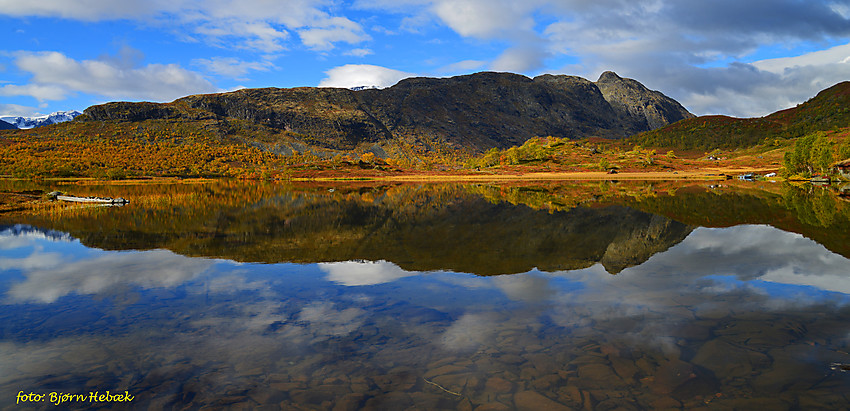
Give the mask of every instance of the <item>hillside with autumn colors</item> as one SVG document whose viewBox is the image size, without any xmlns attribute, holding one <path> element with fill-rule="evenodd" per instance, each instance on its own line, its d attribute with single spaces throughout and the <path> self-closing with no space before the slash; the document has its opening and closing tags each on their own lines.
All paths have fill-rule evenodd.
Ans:
<svg viewBox="0 0 850 411">
<path fill-rule="evenodd" d="M 368 178 L 416 173 L 495 175 L 549 172 L 672 173 L 701 171 L 710 175 L 756 170 L 803 178 L 834 172 L 833 163 L 850 157 L 850 82 L 839 83 L 798 106 L 759 118 L 741 119 L 722 116 L 693 117 L 678 103 L 631 80 L 606 71 L 596 83 L 576 77 L 543 75 L 533 79 L 506 73 L 484 73 L 447 79 L 408 79 L 389 89 L 357 91 L 327 88 L 257 89 L 227 93 L 189 96 L 167 104 L 114 102 L 90 107 L 74 121 L 27 130 L 0 131 L 0 175 L 8 177 L 91 177 L 101 179 L 152 177 L 329 178 Z"/>
<path fill-rule="evenodd" d="M 759 144 L 782 144 L 775 141 L 797 138 L 816 132 L 826 132 L 850 127 L 850 82 L 842 82 L 822 91 L 811 99 L 795 107 L 779 111 L 763 117 L 755 118 L 736 118 L 725 116 L 703 116 L 683 120 L 673 124 L 633 136 L 628 140 L 639 145 L 658 147 L 673 147 L 681 149 L 696 149 L 708 151 L 715 149 L 730 149 L 753 146 Z"/>
</svg>

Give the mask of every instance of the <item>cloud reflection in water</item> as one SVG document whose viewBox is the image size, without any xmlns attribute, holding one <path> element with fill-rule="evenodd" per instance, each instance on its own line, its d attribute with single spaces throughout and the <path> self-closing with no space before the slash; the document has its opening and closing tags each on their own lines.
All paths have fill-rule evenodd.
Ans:
<svg viewBox="0 0 850 411">
<path fill-rule="evenodd" d="M 819 296 L 807 291 L 808 301 L 764 285 L 814 286 L 838 301 L 850 290 L 847 260 L 798 235 L 763 226 L 741 226 L 723 229 L 697 229 L 679 245 L 612 276 L 600 264 L 581 270 L 546 273 L 535 270 L 524 274 L 484 277 L 451 273 L 420 275 L 386 261 L 327 263 L 312 265 L 252 265 L 184 257 L 162 250 L 143 252 L 109 252 L 87 250 L 72 258 L 34 246 L 26 258 L 0 258 L 0 270 L 20 270 L 22 281 L 11 281 L 4 304 L 38 302 L 45 315 L 69 310 L 65 305 L 111 325 L 113 320 L 86 296 L 107 296 L 114 290 L 129 287 L 145 290 L 166 288 L 186 290 L 185 295 L 163 302 L 153 293 L 140 292 L 144 307 L 129 307 L 126 322 L 133 326 L 80 331 L 56 325 L 38 330 L 40 338 L 0 340 L 0 375 L 16 375 L 0 379 L 7 391 L 33 385 L 51 373 L 89 377 L 86 370 L 108 362 L 121 386 L 156 392 L 163 380 L 196 378 L 196 386 L 211 387 L 196 397 L 221 395 L 221 389 L 251 390 L 258 376 L 275 374 L 287 378 L 307 378 L 321 372 L 360 372 L 391 362 L 402 364 L 432 361 L 451 352 L 482 356 L 539 344 L 566 349 L 574 342 L 617 340 L 631 347 L 648 347 L 671 358 L 680 358 L 681 325 L 698 322 L 698 331 L 708 331 L 716 322 L 704 313 L 732 306 L 759 312 L 782 308 L 793 314 L 804 312 Z M 73 388 L 76 381 L 68 377 L 67 384 Z M 691 349 L 699 349 L 702 342 L 694 342 Z"/>
<path fill-rule="evenodd" d="M 418 275 L 418 272 L 405 271 L 393 263 L 381 260 L 382 261 L 354 261 L 327 263 L 319 263 L 319 268 L 326 273 L 329 281 L 348 286 L 372 285 L 390 282 L 403 278 Z"/>
<path fill-rule="evenodd" d="M 29 257 L 18 259 L 0 258 L 0 270 L 20 269 L 24 271 L 25 281 L 13 284 L 7 294 L 7 298 L 13 302 L 28 302 L 51 303 L 68 294 L 98 294 L 117 286 L 131 285 L 146 289 L 162 287 L 166 288 L 178 286 L 206 271 L 213 264 L 211 260 L 184 257 L 165 250 L 157 250 L 145 252 L 128 252 L 100 254 L 92 258 L 69 262 L 59 254 L 35 250 Z"/>
</svg>

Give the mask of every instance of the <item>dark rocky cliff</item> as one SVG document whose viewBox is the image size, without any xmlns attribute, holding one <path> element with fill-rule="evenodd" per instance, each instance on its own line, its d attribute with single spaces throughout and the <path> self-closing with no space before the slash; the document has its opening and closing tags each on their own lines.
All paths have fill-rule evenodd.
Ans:
<svg viewBox="0 0 850 411">
<path fill-rule="evenodd" d="M 612 72 L 608 71 L 602 74 L 595 84 L 599 88 L 605 99 L 617 113 L 628 125 L 633 133 L 651 130 L 671 124 L 683 119 L 695 117 L 677 102 L 659 92 L 650 90 L 634 79 L 625 79 Z"/>
<path fill-rule="evenodd" d="M 247 89 L 226 93 L 189 96 L 167 104 L 144 103 L 110 103 L 88 108 L 80 121 L 140 121 L 148 119 L 177 119 L 185 121 L 206 121 L 218 124 L 221 134 L 233 133 L 221 125 L 234 121 L 247 123 L 276 135 L 283 135 L 314 147 L 348 150 L 369 145 L 383 145 L 401 141 L 439 142 L 450 147 L 483 151 L 492 147 L 504 148 L 521 144 L 534 136 L 622 138 L 693 116 L 678 103 L 658 92 L 649 90 L 636 81 L 621 78 L 607 71 L 596 84 L 580 77 L 560 75 L 543 75 L 532 79 L 518 74 L 485 72 L 449 78 L 408 78 L 389 88 L 354 91 L 335 88 Z"/>
</svg>

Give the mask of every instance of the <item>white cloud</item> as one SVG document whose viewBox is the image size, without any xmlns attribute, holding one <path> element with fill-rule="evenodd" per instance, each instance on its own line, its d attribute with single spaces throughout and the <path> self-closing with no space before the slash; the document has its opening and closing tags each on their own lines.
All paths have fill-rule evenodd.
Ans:
<svg viewBox="0 0 850 411">
<path fill-rule="evenodd" d="M 464 60 L 462 61 L 445 66 L 438 70 L 441 72 L 448 73 L 467 72 L 482 69 L 488 62 L 481 60 Z"/>
<path fill-rule="evenodd" d="M 373 65 L 365 65 L 350 64 L 341 66 L 326 71 L 327 77 L 319 83 L 319 87 L 332 87 L 347 88 L 361 86 L 367 86 L 388 87 L 393 85 L 402 79 L 414 76 L 414 74 Z"/>
<path fill-rule="evenodd" d="M 348 51 L 344 53 L 346 55 L 358 57 L 363 57 L 374 54 L 372 50 L 364 48 L 357 48 Z"/>
<path fill-rule="evenodd" d="M 533 18 L 529 15 L 533 8 L 534 1 L 521 2 L 502 0 L 440 0 L 433 5 L 433 12 L 452 29 L 459 34 L 466 37 L 487 38 L 498 37 L 510 32 L 521 31 L 527 31 L 533 29 L 535 23 Z"/>
<path fill-rule="evenodd" d="M 541 47 L 531 44 L 526 44 L 518 46 L 507 49 L 490 64 L 490 68 L 495 71 L 517 72 L 521 73 L 539 69 L 543 66 L 544 60 L 549 55 Z"/>
<path fill-rule="evenodd" d="M 752 65 L 761 70 L 777 74 L 782 74 L 789 70 L 797 69 L 802 67 L 821 66 L 837 64 L 847 64 L 850 68 L 850 44 L 846 44 L 833 47 L 829 49 L 825 50 L 808 53 L 800 56 L 770 59 L 753 62 Z"/>
<path fill-rule="evenodd" d="M 152 0 L 148 1 L 134 0 L 117 1 L 109 0 L 44 0 L 34 1 L 0 0 L 0 13 L 17 17 L 34 16 L 57 17 L 87 21 L 96 21 L 106 19 L 130 18 L 135 19 L 149 17 L 163 10 L 171 10 L 177 1 Z"/>
<path fill-rule="evenodd" d="M 341 44 L 354 46 L 341 54 L 361 57 L 372 54 L 372 49 L 360 45 L 371 40 L 358 20 L 345 14 L 352 9 L 398 14 L 397 27 L 381 28 L 394 20 L 369 21 L 377 32 L 396 34 L 411 31 L 427 35 L 437 25 L 444 25 L 466 40 L 466 47 L 485 46 L 493 55 L 466 61 L 468 67 L 536 74 L 543 70 L 591 77 L 611 69 L 681 101 L 696 114 L 762 115 L 801 102 L 823 88 L 847 78 L 848 55 L 836 60 L 848 46 L 802 56 L 751 63 L 751 72 L 742 71 L 740 61 L 750 61 L 764 48 L 788 47 L 792 49 L 850 38 L 850 6 L 833 0 L 752 0 L 682 1 L 660 0 L 527 0 L 359 0 L 351 4 L 317 0 L 130 0 L 118 2 L 103 0 L 32 1 L 0 0 L 0 15 L 56 17 L 86 21 L 126 19 L 157 27 L 166 27 L 186 41 L 204 40 L 217 46 L 271 53 L 286 50 L 299 40 L 302 46 L 325 53 Z M 74 87 L 57 88 L 57 83 L 7 86 L 0 91 L 3 95 L 32 95 L 44 100 L 58 99 L 74 91 Z M 359 70 L 369 83 L 398 81 L 398 74 L 378 73 L 363 66 Z M 355 66 L 333 69 L 323 85 L 342 85 L 333 79 L 357 76 Z M 254 70 L 241 61 L 230 68 L 217 64 L 220 74 Z M 568 66 L 546 67 L 548 61 L 570 61 Z M 460 67 L 448 66 L 440 72 L 467 71 Z M 432 40 L 452 43 L 450 36 L 440 36 Z M 344 85 L 367 85 L 362 80 Z M 489 60 L 477 66 L 474 61 Z M 147 71 L 158 71 L 153 65 Z"/>
<path fill-rule="evenodd" d="M 268 61 L 260 61 L 250 62 L 231 57 L 213 57 L 208 59 L 196 59 L 192 61 L 193 65 L 202 67 L 209 72 L 217 75 L 238 78 L 242 78 L 251 71 L 268 71 L 275 68 L 274 64 Z"/>
<path fill-rule="evenodd" d="M 30 117 L 34 116 L 41 115 L 38 108 L 14 104 L 0 104 L 0 117 L 16 117 L 20 116 L 25 117 Z M 3 95 L 2 87 L 0 87 L 0 95 Z"/>
<path fill-rule="evenodd" d="M 359 24 L 345 18 L 337 17 L 326 19 L 319 27 L 312 27 L 298 31 L 304 45 L 317 50 L 328 50 L 334 48 L 334 43 L 341 42 L 352 44 L 356 44 L 371 39 L 363 31 Z"/>
<path fill-rule="evenodd" d="M 765 47 L 796 47 L 850 37 L 849 7 L 827 0 L 801 2 L 794 0 L 760 0 L 745 2 L 730 0 L 711 2 L 653 0 L 568 0 L 564 1 L 536 0 L 521 2 L 472 0 L 452 1 L 444 0 L 391 2 L 382 0 L 362 0 L 358 6 L 405 14 L 422 22 L 425 12 L 463 37 L 504 42 L 507 46 L 488 65 L 493 70 L 532 73 L 545 68 L 546 58 L 572 57 L 575 61 L 557 71 L 593 78 L 608 69 L 638 80 L 679 100 L 697 114 L 763 115 L 801 102 L 834 83 L 848 78 L 847 68 L 837 65 L 849 62 L 843 46 L 818 54 L 751 65 L 749 73 L 742 69 L 743 64 L 728 62 L 746 60 Z"/>
<path fill-rule="evenodd" d="M 289 37 L 289 33 L 284 30 L 278 30 L 266 22 L 256 21 L 243 21 L 236 19 L 224 19 L 209 21 L 196 27 L 193 32 L 207 37 L 216 45 L 225 48 L 231 46 L 226 40 L 236 39 L 236 47 L 242 49 L 257 50 L 268 53 L 281 51 L 285 47 L 280 43 Z"/>
<path fill-rule="evenodd" d="M 19 69 L 32 75 L 31 83 L 26 85 L 7 85 L 0 88 L 0 95 L 29 95 L 41 101 L 63 99 L 69 94 L 79 92 L 93 94 L 112 98 L 147 99 L 158 101 L 169 101 L 190 94 L 218 91 L 210 82 L 197 73 L 185 69 L 175 64 L 151 64 L 141 67 L 133 68 L 122 62 L 118 62 L 107 59 L 78 61 L 58 52 L 18 52 L 15 62 Z"/>
<path fill-rule="evenodd" d="M 11 84 L 0 87 L 0 95 L 7 96 L 30 96 L 35 98 L 40 101 L 55 100 L 61 100 L 67 97 L 68 91 L 61 87 L 54 85 L 40 85 L 36 84 L 20 85 L 15 85 Z"/>
<path fill-rule="evenodd" d="M 782 109 L 792 107 L 813 97 L 820 91 L 850 78 L 850 62 L 843 61 L 850 56 L 850 44 L 823 51 L 809 53 L 794 57 L 757 61 L 751 64 L 732 64 L 726 67 L 684 70 L 679 74 L 666 77 L 670 85 L 681 90 L 677 97 L 681 103 L 696 113 L 717 113 L 748 117 L 763 116 Z"/>
<path fill-rule="evenodd" d="M 56 17 L 86 21 L 96 21 L 124 19 L 175 26 L 203 36 L 215 44 L 222 45 L 225 38 L 237 41 L 238 47 L 267 52 L 281 51 L 285 48 L 283 42 L 289 38 L 289 31 L 298 31 L 306 46 L 316 49 L 329 50 L 338 42 L 358 43 L 369 39 L 359 24 L 345 17 L 332 15 L 323 9 L 335 7 L 322 0 L 145 0 L 114 1 L 110 0 L 71 0 L 67 1 L 49 0 L 30 2 L 23 2 L 12 0 L 0 0 L 0 14 L 18 17 L 33 16 Z M 181 36 L 186 39 L 192 38 L 184 32 Z"/>
<path fill-rule="evenodd" d="M 371 285 L 391 282 L 401 278 L 418 275 L 418 272 L 410 272 L 403 270 L 395 264 L 386 261 L 368 262 L 352 262 L 320 263 L 319 269 L 327 273 L 327 280 L 349 286 Z"/>
</svg>

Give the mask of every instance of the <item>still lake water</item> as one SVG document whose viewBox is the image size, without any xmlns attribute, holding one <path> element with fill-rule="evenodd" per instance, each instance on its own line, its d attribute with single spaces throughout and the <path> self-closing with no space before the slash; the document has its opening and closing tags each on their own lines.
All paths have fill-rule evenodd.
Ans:
<svg viewBox="0 0 850 411">
<path fill-rule="evenodd" d="M 816 188 L 615 183 L 581 183 L 514 186 L 302 186 L 226 182 L 190 185 L 66 186 L 61 190 L 131 198 L 129 207 L 44 210 L 33 216 L 4 217 L 0 235 L 0 409 L 52 409 L 51 392 L 86 396 L 61 403 L 60 408 L 195 409 L 199 408 L 345 410 L 460 409 L 464 410 L 541 409 L 847 409 L 850 391 L 850 260 L 850 208 L 833 193 Z M 131 403 L 89 401 L 90 392 L 133 395 Z M 45 394 L 43 401 L 20 403 L 19 392 Z"/>
</svg>

